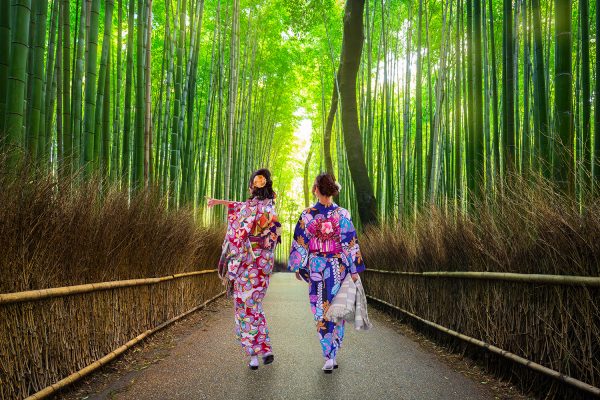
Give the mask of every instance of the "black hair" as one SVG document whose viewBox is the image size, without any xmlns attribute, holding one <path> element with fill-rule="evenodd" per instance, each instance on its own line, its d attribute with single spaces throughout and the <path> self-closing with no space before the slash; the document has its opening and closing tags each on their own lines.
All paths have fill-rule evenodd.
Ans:
<svg viewBox="0 0 600 400">
<path fill-rule="evenodd" d="M 269 170 L 265 168 L 261 168 L 263 169 L 259 169 L 252 174 L 249 180 L 249 187 L 251 190 L 250 200 L 255 198 L 259 200 L 271 199 L 275 199 L 275 192 L 273 191 L 272 184 L 271 174 Z M 266 180 L 265 186 L 261 188 L 253 187 L 253 183 L 254 179 L 257 175 L 262 175 Z"/>
</svg>

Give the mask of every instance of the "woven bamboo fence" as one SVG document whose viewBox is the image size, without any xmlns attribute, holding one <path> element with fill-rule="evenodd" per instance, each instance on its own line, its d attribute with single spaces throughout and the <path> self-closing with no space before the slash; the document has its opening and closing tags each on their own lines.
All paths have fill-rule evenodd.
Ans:
<svg viewBox="0 0 600 400">
<path fill-rule="evenodd" d="M 588 384 L 591 388 L 581 393 L 582 398 L 593 393 L 600 394 L 600 277 L 573 277 L 546 275 L 468 272 L 411 272 L 367 270 L 363 277 L 366 292 L 373 298 L 381 300 L 394 308 L 404 310 L 407 315 L 423 322 L 435 331 L 446 332 L 436 337 L 441 340 L 452 340 L 445 330 L 450 330 L 482 342 L 482 348 L 491 346 L 541 365 Z M 514 363 L 498 367 L 498 372 L 526 389 L 543 386 L 541 396 L 564 398 L 564 386 L 553 380 L 545 380 L 534 372 L 528 372 Z M 469 342 L 465 336 L 453 335 Z"/>
<path fill-rule="evenodd" d="M 223 289 L 215 270 L 207 270 L 154 278 L 109 282 L 16 293 L 0 294 L 0 399 L 22 399 L 44 389 L 101 359 L 134 339 L 218 295 Z"/>
</svg>

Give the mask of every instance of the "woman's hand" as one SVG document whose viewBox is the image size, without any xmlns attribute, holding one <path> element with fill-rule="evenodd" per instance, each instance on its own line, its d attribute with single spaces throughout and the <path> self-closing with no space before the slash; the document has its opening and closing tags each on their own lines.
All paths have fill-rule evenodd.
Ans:
<svg viewBox="0 0 600 400">
<path fill-rule="evenodd" d="M 223 200 L 215 199 L 214 198 L 207 196 L 205 196 L 207 203 L 207 207 L 211 208 L 215 206 L 216 205 L 227 205 L 233 202 L 227 200 Z"/>
<path fill-rule="evenodd" d="M 218 204 L 217 200 L 213 198 L 206 196 L 207 206 L 209 208 L 211 208 Z"/>
<path fill-rule="evenodd" d="M 302 281 L 303 281 L 302 277 L 300 275 L 299 271 L 296 271 L 295 274 L 297 280 Z"/>
<path fill-rule="evenodd" d="M 359 280 L 359 274 L 357 273 L 353 273 L 352 272 L 351 277 L 354 283 L 355 282 L 358 280 Z"/>
</svg>

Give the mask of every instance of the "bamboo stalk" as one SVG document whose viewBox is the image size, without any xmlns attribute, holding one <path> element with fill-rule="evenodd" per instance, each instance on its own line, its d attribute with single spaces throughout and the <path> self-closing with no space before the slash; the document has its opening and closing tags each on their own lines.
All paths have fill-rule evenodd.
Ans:
<svg viewBox="0 0 600 400">
<path fill-rule="evenodd" d="M 207 270 L 182 273 L 160 277 L 152 278 L 134 279 L 117 281 L 86 284 L 28 291 L 0 294 L 0 304 L 10 304 L 14 303 L 39 300 L 44 299 L 98 291 L 117 288 L 121 288 L 154 284 L 175 279 L 217 272 L 216 268 L 213 270 Z"/>
<path fill-rule="evenodd" d="M 571 377 L 522 357 L 480 340 L 460 333 L 422 318 L 390 303 L 367 294 L 366 297 L 392 308 L 421 322 L 433 328 L 472 344 L 486 349 L 505 358 L 520 364 L 530 369 L 570 385 L 576 388 L 596 396 L 600 396 L 600 388 L 591 385 Z"/>
<path fill-rule="evenodd" d="M 199 305 L 175 317 L 164 322 L 152 329 L 147 330 L 118 348 L 96 361 L 80 370 L 57 382 L 26 398 L 26 400 L 36 400 L 45 398 L 63 388 L 70 385 L 83 377 L 107 364 L 122 354 L 127 350 L 140 342 L 149 336 L 155 333 L 176 321 L 194 312 L 203 308 L 207 305 L 225 294 L 225 290 Z M 188 276 L 195 273 L 188 273 L 186 274 L 178 274 L 176 275 Z M 215 272 L 214 271 L 198 271 L 196 272 Z"/>
<path fill-rule="evenodd" d="M 496 272 L 452 271 L 409 272 L 405 271 L 390 271 L 374 269 L 368 269 L 365 271 L 386 274 L 413 276 L 434 277 L 466 279 L 501 280 L 529 283 L 554 284 L 557 285 L 577 285 L 593 287 L 600 287 L 600 277 L 539 274 L 503 273 Z"/>
</svg>

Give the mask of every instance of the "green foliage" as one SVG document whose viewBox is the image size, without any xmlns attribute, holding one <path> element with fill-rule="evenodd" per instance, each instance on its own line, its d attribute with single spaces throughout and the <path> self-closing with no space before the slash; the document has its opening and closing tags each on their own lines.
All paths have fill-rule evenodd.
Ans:
<svg viewBox="0 0 600 400">
<path fill-rule="evenodd" d="M 282 209 L 288 206 L 291 221 L 304 203 L 300 180 L 308 150 L 302 147 L 296 134 L 303 119 L 311 120 L 313 155 L 308 166 L 308 179 L 324 169 L 323 136 L 341 54 L 344 1 L 338 0 L 239 0 L 239 39 L 231 42 L 233 0 L 153 0 L 151 24 L 145 24 L 145 8 L 151 0 L 113 0 L 96 0 L 67 2 L 68 10 L 54 1 L 28 15 L 27 1 L 3 2 L 0 40 L 0 126 L 4 126 L 0 139 L 24 147 L 51 170 L 60 169 L 73 153 L 73 172 L 85 167 L 89 175 L 100 169 L 127 188 L 144 184 L 157 186 L 175 208 L 186 204 L 198 208 L 208 222 L 221 217 L 204 211 L 204 195 L 222 196 L 225 191 L 225 170 L 231 164 L 231 198 L 245 198 L 247 178 L 253 169 L 264 166 L 272 168 Z M 591 162 L 600 159 L 596 128 L 588 120 L 598 115 L 592 84 L 597 86 L 596 57 L 582 57 L 582 51 L 596 53 L 596 1 L 583 2 L 590 12 L 581 14 L 577 1 L 560 10 L 551 2 L 518 0 L 512 8 L 513 47 L 504 47 L 504 2 L 495 0 L 473 2 L 441 0 L 382 0 L 366 2 L 364 23 L 365 39 L 358 79 L 358 113 L 368 173 L 377 194 L 378 210 L 384 220 L 414 215 L 426 203 L 470 205 L 470 191 L 483 184 L 482 194 L 495 194 L 509 164 L 505 155 L 514 153 L 514 167 L 519 173 L 542 172 L 573 183 L 570 187 L 580 194 L 591 182 Z M 331 148 L 334 171 L 344 188 L 338 202 L 356 212 L 356 202 L 348 168 L 339 109 L 335 112 Z M 514 96 L 514 142 L 505 137 L 502 94 L 507 88 L 502 63 L 513 58 L 514 81 L 510 86 Z M 556 46 L 556 12 L 560 13 L 561 30 L 571 16 L 571 42 Z M 572 117 L 572 129 L 556 117 L 557 100 L 562 114 Z M 47 24 L 25 24 L 18 21 L 45 15 Z M 147 44 L 152 54 L 148 72 L 143 66 Z M 151 107 L 146 107 L 144 93 L 149 86 Z M 564 152 L 557 144 L 558 137 L 569 146 Z M 58 18 L 61 11 L 68 11 L 68 22 Z M 233 121 L 232 137 L 227 132 L 228 121 Z M 589 46 L 581 46 L 582 37 L 589 38 Z M 228 88 L 236 88 L 231 103 Z M 588 74 L 582 72 L 582 64 L 589 65 Z M 230 161 L 225 150 L 233 148 Z M 233 59 L 236 74 L 230 75 Z M 82 12 L 90 4 L 93 12 Z M 24 44 L 16 38 L 28 37 Z M 570 72 L 570 83 L 563 77 Z"/>
</svg>

